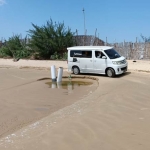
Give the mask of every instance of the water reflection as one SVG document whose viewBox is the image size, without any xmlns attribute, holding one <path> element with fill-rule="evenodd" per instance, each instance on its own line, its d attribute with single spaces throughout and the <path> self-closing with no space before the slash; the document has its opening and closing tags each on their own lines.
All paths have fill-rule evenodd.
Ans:
<svg viewBox="0 0 150 150">
<path fill-rule="evenodd" d="M 84 86 L 92 85 L 93 83 L 92 82 L 78 81 L 72 81 L 68 80 L 70 81 L 66 81 L 58 82 L 60 83 L 49 81 L 51 82 L 47 82 L 44 84 L 48 84 L 50 88 L 55 89 L 67 89 L 69 91 L 73 90 L 75 87 Z"/>
</svg>

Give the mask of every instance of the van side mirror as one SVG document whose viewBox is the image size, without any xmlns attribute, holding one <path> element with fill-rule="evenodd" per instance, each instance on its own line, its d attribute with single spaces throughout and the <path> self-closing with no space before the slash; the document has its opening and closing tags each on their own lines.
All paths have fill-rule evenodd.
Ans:
<svg viewBox="0 0 150 150">
<path fill-rule="evenodd" d="M 73 62 L 77 62 L 77 58 L 73 58 Z"/>
<path fill-rule="evenodd" d="M 102 56 L 102 59 L 107 59 L 107 57 L 106 56 Z"/>
</svg>

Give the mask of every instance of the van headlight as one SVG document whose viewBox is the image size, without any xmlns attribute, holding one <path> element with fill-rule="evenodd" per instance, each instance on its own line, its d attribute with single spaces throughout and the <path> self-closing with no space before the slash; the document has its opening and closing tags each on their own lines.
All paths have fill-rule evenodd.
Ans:
<svg viewBox="0 0 150 150">
<path fill-rule="evenodd" d="M 113 64 L 118 65 L 122 64 L 121 61 L 112 61 Z"/>
<path fill-rule="evenodd" d="M 126 60 L 125 59 L 121 61 L 112 61 L 113 64 L 118 65 L 122 64 L 126 64 Z"/>
</svg>

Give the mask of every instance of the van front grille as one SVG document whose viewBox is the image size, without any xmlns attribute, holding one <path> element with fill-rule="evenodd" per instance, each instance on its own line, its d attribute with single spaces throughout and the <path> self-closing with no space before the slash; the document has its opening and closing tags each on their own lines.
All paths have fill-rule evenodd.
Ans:
<svg viewBox="0 0 150 150">
<path fill-rule="evenodd" d="M 120 69 L 123 71 L 127 70 L 127 67 L 124 67 Z"/>
</svg>

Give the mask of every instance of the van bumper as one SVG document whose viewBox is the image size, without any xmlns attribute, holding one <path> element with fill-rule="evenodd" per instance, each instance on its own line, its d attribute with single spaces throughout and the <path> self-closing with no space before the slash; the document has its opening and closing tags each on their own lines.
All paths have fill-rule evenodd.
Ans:
<svg viewBox="0 0 150 150">
<path fill-rule="evenodd" d="M 125 73 L 128 69 L 128 65 L 126 63 L 125 65 L 121 65 L 120 67 L 120 65 L 115 67 L 114 70 L 115 70 L 115 74 L 118 75 Z"/>
</svg>

